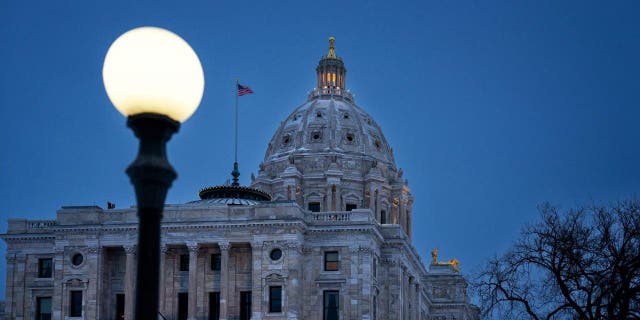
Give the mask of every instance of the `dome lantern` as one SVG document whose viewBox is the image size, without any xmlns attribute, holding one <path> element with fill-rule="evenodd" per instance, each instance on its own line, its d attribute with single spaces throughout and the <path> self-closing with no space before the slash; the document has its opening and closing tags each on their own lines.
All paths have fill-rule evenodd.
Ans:
<svg viewBox="0 0 640 320">
<path fill-rule="evenodd" d="M 310 100 L 320 96 L 336 96 L 345 98 L 349 100 L 354 99 L 346 89 L 346 73 L 347 71 L 341 58 L 338 57 L 335 52 L 335 37 L 329 37 L 329 49 L 327 55 L 320 60 L 316 69 L 317 75 L 317 87 L 309 96 Z"/>
</svg>

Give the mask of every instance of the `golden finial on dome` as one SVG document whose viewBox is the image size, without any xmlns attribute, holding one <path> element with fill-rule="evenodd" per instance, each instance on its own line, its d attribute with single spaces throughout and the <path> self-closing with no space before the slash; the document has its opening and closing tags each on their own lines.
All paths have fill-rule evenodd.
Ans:
<svg viewBox="0 0 640 320">
<path fill-rule="evenodd" d="M 337 57 L 334 49 L 335 38 L 331 36 L 330 38 L 329 36 L 329 49 L 328 53 L 326 57 L 328 58 L 332 58 L 336 59 Z"/>
</svg>

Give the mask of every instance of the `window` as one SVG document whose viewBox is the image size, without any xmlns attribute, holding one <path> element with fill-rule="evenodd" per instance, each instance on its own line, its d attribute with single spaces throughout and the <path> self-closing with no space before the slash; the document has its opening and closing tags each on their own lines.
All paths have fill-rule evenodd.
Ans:
<svg viewBox="0 0 640 320">
<path fill-rule="evenodd" d="M 52 311 L 51 304 L 52 300 L 51 297 L 37 297 L 36 300 L 36 320 L 51 320 L 52 318 Z"/>
<path fill-rule="evenodd" d="M 220 292 L 210 292 L 209 295 L 209 320 L 219 320 L 220 314 Z"/>
<path fill-rule="evenodd" d="M 269 288 L 269 312 L 271 313 L 282 312 L 282 287 L 280 286 L 272 286 L 270 287 Z"/>
<path fill-rule="evenodd" d="M 355 204 L 346 204 L 346 211 L 352 211 L 353 209 L 357 209 L 357 205 Z"/>
<path fill-rule="evenodd" d="M 338 314 L 339 310 L 339 291 L 335 290 L 328 290 L 323 292 L 323 306 L 324 304 L 323 313 L 323 320 L 338 320 L 339 318 Z"/>
<path fill-rule="evenodd" d="M 274 248 L 270 253 L 270 259 L 274 261 L 275 261 L 279 260 L 282 256 L 282 250 L 278 248 Z"/>
<path fill-rule="evenodd" d="M 188 293 L 182 292 L 183 293 L 178 293 L 178 320 L 187 320 L 188 314 Z"/>
<path fill-rule="evenodd" d="M 347 141 L 350 143 L 354 141 L 354 135 L 352 133 L 348 133 L 346 136 Z"/>
<path fill-rule="evenodd" d="M 240 294 L 240 320 L 249 320 L 251 316 L 251 291 L 241 291 Z"/>
<path fill-rule="evenodd" d="M 380 217 L 380 224 L 386 224 L 387 222 L 386 212 L 385 210 L 381 210 Z"/>
<path fill-rule="evenodd" d="M 336 251 L 327 251 L 329 252 L 325 252 L 324 256 L 325 260 L 324 265 L 324 270 L 327 271 L 338 271 L 339 269 L 339 253 Z"/>
<path fill-rule="evenodd" d="M 52 276 L 52 258 L 45 258 L 41 259 L 38 259 L 38 278 L 51 278 Z"/>
<path fill-rule="evenodd" d="M 318 202 L 311 202 L 309 203 L 308 204 L 308 210 L 314 212 L 320 212 L 320 203 Z"/>
<path fill-rule="evenodd" d="M 179 260 L 180 265 L 179 268 L 180 271 L 189 271 L 189 254 L 181 254 Z"/>
<path fill-rule="evenodd" d="M 212 271 L 220 271 L 221 269 L 221 255 L 219 254 L 212 254 L 211 257 L 211 263 L 210 261 Z"/>
<path fill-rule="evenodd" d="M 81 265 L 84 259 L 83 255 L 81 253 L 78 253 L 74 254 L 71 260 L 71 261 L 74 266 L 78 266 Z"/>
<path fill-rule="evenodd" d="M 69 314 L 70 317 L 81 317 L 82 315 L 82 291 L 76 290 L 71 290 L 70 293 Z"/>
</svg>

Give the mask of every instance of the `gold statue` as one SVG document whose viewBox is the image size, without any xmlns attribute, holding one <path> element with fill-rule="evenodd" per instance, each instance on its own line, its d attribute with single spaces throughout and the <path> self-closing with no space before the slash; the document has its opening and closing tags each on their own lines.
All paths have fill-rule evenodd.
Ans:
<svg viewBox="0 0 640 320">
<path fill-rule="evenodd" d="M 431 259 L 431 265 L 436 265 L 443 266 L 448 265 L 452 267 L 455 272 L 459 272 L 460 270 L 459 268 L 460 262 L 459 260 L 455 258 L 445 262 L 439 262 L 438 259 L 438 249 L 436 246 L 431 252 L 432 261 Z"/>
<path fill-rule="evenodd" d="M 455 272 L 459 272 L 459 265 L 460 263 L 458 259 L 454 258 L 447 263 L 450 265 L 451 265 Z"/>
<path fill-rule="evenodd" d="M 334 42 L 335 44 L 335 38 L 333 37 L 329 37 L 329 49 L 328 53 L 326 57 L 328 58 L 332 58 L 337 59 L 337 57 L 335 53 Z"/>
</svg>

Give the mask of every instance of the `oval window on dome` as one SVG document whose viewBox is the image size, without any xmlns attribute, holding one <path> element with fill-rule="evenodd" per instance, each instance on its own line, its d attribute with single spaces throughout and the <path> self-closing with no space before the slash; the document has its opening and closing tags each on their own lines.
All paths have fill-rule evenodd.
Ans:
<svg viewBox="0 0 640 320">
<path fill-rule="evenodd" d="M 375 140 L 374 144 L 376 148 L 376 149 L 380 150 L 381 148 L 381 144 L 379 140 Z"/>
<path fill-rule="evenodd" d="M 311 137 L 311 138 L 313 142 L 317 142 L 321 141 L 322 136 L 320 132 L 316 131 L 317 132 L 312 132 Z"/>
<path fill-rule="evenodd" d="M 287 145 L 292 141 L 290 141 L 291 139 L 290 135 L 285 135 L 282 140 L 283 145 Z"/>
<path fill-rule="evenodd" d="M 346 135 L 346 139 L 348 143 L 353 143 L 355 139 L 353 134 L 351 133 L 349 133 Z"/>
</svg>

